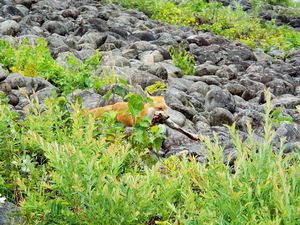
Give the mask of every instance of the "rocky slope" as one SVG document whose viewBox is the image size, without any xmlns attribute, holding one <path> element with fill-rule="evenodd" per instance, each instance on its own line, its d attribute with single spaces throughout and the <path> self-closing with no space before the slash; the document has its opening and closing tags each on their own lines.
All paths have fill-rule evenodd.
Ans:
<svg viewBox="0 0 300 225">
<path fill-rule="evenodd" d="M 297 31 L 300 32 L 300 10 L 295 8 L 290 7 L 286 7 L 278 5 L 265 4 L 262 8 L 261 13 L 260 11 L 259 16 L 265 20 L 275 20 L 276 24 L 279 25 L 288 25 L 292 27 Z M 236 2 L 238 2 L 241 4 L 242 8 L 246 11 L 251 10 L 253 6 L 252 6 L 250 1 L 248 0 L 240 0 Z M 218 1 L 220 2 L 225 6 L 227 6 L 232 5 L 234 8 L 235 1 L 229 0 L 222 0 Z"/>
<path fill-rule="evenodd" d="M 279 146 L 280 138 L 286 137 L 286 151 L 291 151 L 299 146 L 300 132 L 299 115 L 295 107 L 300 104 L 300 50 L 297 49 L 290 53 L 287 62 L 275 59 L 259 50 L 253 52 L 241 43 L 233 43 L 219 36 L 194 30 L 190 27 L 175 27 L 161 22 L 149 20 L 143 13 L 133 10 L 126 10 L 114 5 L 105 5 L 95 0 L 87 0 L 83 1 L 71 0 L 62 1 L 54 0 L 0 0 L 0 38 L 10 39 L 12 35 L 15 41 L 26 38 L 30 40 L 34 40 L 39 37 L 44 37 L 49 43 L 49 48 L 58 62 L 62 61 L 66 52 L 70 52 L 82 61 L 99 49 L 103 58 L 98 74 L 101 78 L 104 71 L 109 70 L 113 67 L 116 74 L 123 76 L 131 85 L 138 84 L 144 88 L 159 81 L 168 83 L 168 88 L 164 95 L 169 108 L 168 112 L 174 122 L 192 132 L 207 135 L 212 138 L 214 133 L 218 135 L 219 141 L 225 148 L 225 155 L 234 154 L 233 146 L 228 132 L 224 125 L 236 122 L 242 140 L 247 140 L 246 124 L 249 120 L 255 132 L 256 139 L 260 140 L 263 135 L 264 90 L 269 87 L 272 94 L 272 103 L 281 108 L 282 116 L 292 116 L 294 123 L 281 122 L 276 129 L 275 148 Z M 34 78 L 24 77 L 19 74 L 9 74 L 0 68 L 0 90 L 7 94 L 14 109 L 21 113 L 28 105 L 28 100 L 20 93 L 19 88 L 23 86 L 31 99 L 36 94 L 41 101 L 50 95 L 53 90 L 60 92 L 53 85 L 41 78 Z M 197 156 L 200 161 L 205 160 L 205 149 L 201 143 L 190 140 L 185 136 L 168 127 L 168 136 L 161 154 L 168 155 L 180 152 L 185 150 Z M 168 48 L 179 43 L 183 44 L 190 54 L 194 56 L 196 60 L 195 74 L 184 76 L 181 70 L 172 63 Z M 101 106 L 103 102 L 105 91 L 85 90 L 76 90 L 70 97 L 75 95 L 82 97 L 84 107 L 90 108 Z M 120 96 L 115 95 L 110 99 L 110 103 L 122 100 Z"/>
</svg>

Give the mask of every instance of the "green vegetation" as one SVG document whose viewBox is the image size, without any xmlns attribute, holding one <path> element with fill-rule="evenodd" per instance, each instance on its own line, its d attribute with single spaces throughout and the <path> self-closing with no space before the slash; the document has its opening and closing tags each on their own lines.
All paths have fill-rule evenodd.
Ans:
<svg viewBox="0 0 300 225">
<path fill-rule="evenodd" d="M 187 52 L 182 45 L 180 45 L 176 47 L 170 47 L 169 51 L 172 58 L 172 60 L 175 65 L 176 66 L 181 69 L 184 75 L 194 75 L 195 71 L 195 62 L 194 57 Z"/>
<path fill-rule="evenodd" d="M 159 91 L 166 91 L 167 89 L 167 85 L 164 83 L 160 81 L 156 81 L 153 85 L 148 86 L 146 89 L 147 93 L 149 93 L 151 95 L 156 92 Z"/>
<path fill-rule="evenodd" d="M 66 98 L 62 97 L 46 101 L 47 110 L 42 113 L 39 104 L 32 105 L 34 111 L 21 122 L 15 120 L 15 113 L 11 112 L 5 100 L 1 97 L 0 110 L 0 193 L 9 200 L 20 204 L 26 224 L 144 224 L 155 220 L 160 224 L 297 224 L 299 220 L 300 191 L 297 186 L 300 180 L 299 157 L 297 153 L 283 156 L 282 150 L 275 155 L 272 150 L 272 138 L 274 133 L 271 126 L 272 122 L 270 118 L 271 106 L 267 104 L 265 118 L 265 137 L 262 143 L 256 142 L 249 126 L 249 139 L 245 143 L 240 140 L 233 126 L 230 130 L 235 145 L 236 157 L 234 171 L 228 164 L 224 163 L 223 150 L 218 144 L 217 139 L 212 142 L 206 137 L 205 142 L 208 153 L 209 165 L 197 163 L 193 158 L 184 158 L 180 160 L 176 156 L 165 159 L 157 159 L 148 155 L 149 147 L 141 144 L 141 140 L 147 142 L 146 136 L 142 135 L 132 141 L 125 141 L 122 127 L 115 122 L 113 114 L 108 114 L 100 121 L 95 121 L 93 117 L 85 117 L 78 104 L 73 104 L 72 113 L 65 111 Z M 130 94 L 133 108 L 137 114 L 140 110 L 141 98 Z"/>
<path fill-rule="evenodd" d="M 276 110 L 275 108 L 271 114 L 272 121 L 275 123 L 275 127 L 277 124 L 277 126 L 283 123 L 283 122 L 286 123 L 294 123 L 293 118 L 289 115 L 283 115 L 283 113 L 282 113 L 280 108 L 276 108 Z"/>
<path fill-rule="evenodd" d="M 50 52 L 47 46 L 47 42 L 41 38 L 34 43 L 29 42 L 28 40 L 24 40 L 14 46 L 13 44 L 6 41 L 4 39 L 0 40 L 0 61 L 7 70 L 13 72 L 18 72 L 26 76 L 34 77 L 36 76 L 40 76 L 51 82 L 66 94 L 78 88 L 85 88 L 92 87 L 93 83 L 93 79 L 95 79 L 95 72 L 100 63 L 101 57 L 99 52 L 89 58 L 83 63 L 73 55 L 69 54 L 66 61 L 63 65 L 58 64 L 52 57 Z"/>
<path fill-rule="evenodd" d="M 121 0 L 114 1 L 113 0 L 108 2 L 114 2 L 120 4 L 125 7 L 132 8 L 136 8 L 145 12 L 153 18 L 173 24 L 184 25 L 191 25 L 199 28 L 205 31 L 211 31 L 230 39 L 240 41 L 252 48 L 260 47 L 267 51 L 273 48 L 288 50 L 293 48 L 300 47 L 300 33 L 287 26 L 277 26 L 274 21 L 264 21 L 258 17 L 258 13 L 265 4 L 267 2 L 275 4 L 290 4 L 288 0 L 272 0 L 268 1 L 258 0 L 252 2 L 255 6 L 250 13 L 244 12 L 237 3 L 235 8 L 229 7 L 224 7 L 218 2 L 212 2 L 208 3 L 203 0 L 190 0 L 182 1 L 178 4 L 171 0 L 167 1 L 159 0 L 140 1 L 134 0 L 129 1 Z"/>
</svg>

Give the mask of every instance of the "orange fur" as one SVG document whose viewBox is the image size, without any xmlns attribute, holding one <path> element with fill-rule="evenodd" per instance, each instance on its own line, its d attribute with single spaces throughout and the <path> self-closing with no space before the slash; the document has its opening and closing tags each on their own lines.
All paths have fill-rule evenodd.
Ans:
<svg viewBox="0 0 300 225">
<path fill-rule="evenodd" d="M 112 105 L 108 105 L 106 106 L 93 109 L 89 112 L 93 113 L 96 118 L 101 116 L 104 112 L 109 112 L 113 111 L 117 112 L 116 120 L 122 123 L 126 126 L 132 126 L 136 123 L 132 117 L 128 107 L 128 103 L 126 102 L 119 102 Z M 161 111 L 166 112 L 167 107 L 164 99 L 163 96 L 152 96 L 151 98 L 153 101 L 153 103 L 145 103 L 144 108 L 141 113 L 141 117 L 149 116 L 152 118 L 155 112 Z"/>
</svg>

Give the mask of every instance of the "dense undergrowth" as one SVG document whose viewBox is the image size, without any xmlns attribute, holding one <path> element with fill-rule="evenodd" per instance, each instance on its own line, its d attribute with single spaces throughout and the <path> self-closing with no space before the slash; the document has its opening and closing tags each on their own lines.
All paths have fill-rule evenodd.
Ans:
<svg viewBox="0 0 300 225">
<path fill-rule="evenodd" d="M 221 3 L 216 1 L 208 2 L 201 0 L 172 1 L 156 0 L 143 1 L 137 0 L 107 0 L 107 2 L 113 2 L 128 8 L 136 8 L 144 12 L 153 18 L 167 22 L 171 24 L 184 25 L 191 25 L 203 31 L 210 31 L 230 39 L 242 42 L 253 49 L 258 47 L 264 49 L 266 52 L 272 49 L 281 49 L 285 50 L 300 47 L 300 34 L 286 25 L 282 26 L 277 26 L 274 21 L 263 21 L 258 15 L 263 9 L 263 7 L 266 3 L 288 5 L 293 4 L 289 1 L 277 0 L 266 1 L 262 0 L 252 0 L 251 2 L 253 6 L 251 12 L 245 12 L 240 5 L 236 4 L 235 7 L 224 7 Z M 288 10 L 290 15 L 294 10 L 291 6 Z"/>
<path fill-rule="evenodd" d="M 66 58 L 65 61 L 59 64 L 53 58 L 47 46 L 48 44 L 44 39 L 40 38 L 33 43 L 25 39 L 21 40 L 17 43 L 13 43 L 13 41 L 0 40 L 0 63 L 10 72 L 17 72 L 22 74 L 22 75 L 31 77 L 40 76 L 51 82 L 64 93 L 67 94 L 78 88 L 88 88 L 93 87 L 98 82 L 95 82 L 96 76 L 96 71 L 100 63 L 101 57 L 98 51 L 95 55 L 88 57 L 83 63 L 73 55 L 69 54 Z"/>
<path fill-rule="evenodd" d="M 229 127 L 235 147 L 236 159 L 233 167 L 227 164 L 223 154 L 223 148 L 218 145 L 218 141 L 205 138 L 205 143 L 209 164 L 198 164 L 194 158 L 184 157 L 157 158 L 155 154 L 149 155 L 151 149 L 159 149 L 164 136 L 163 128 L 158 126 L 149 129 L 149 120 L 144 120 L 135 127 L 132 136 L 125 138 L 124 127 L 116 122 L 114 113 L 106 114 L 100 121 L 86 115 L 78 103 L 69 102 L 65 95 L 78 88 L 99 88 L 105 84 L 118 81 L 118 79 L 98 77 L 96 72 L 102 57 L 97 53 L 83 62 L 70 55 L 63 64 L 59 64 L 52 58 L 44 40 L 37 40 L 35 45 L 26 41 L 14 45 L 0 40 L 0 62 L 7 71 L 21 73 L 26 76 L 42 76 L 60 89 L 62 94 L 46 101 L 44 105 L 40 105 L 36 99 L 28 99 L 32 109 L 22 121 L 17 121 L 17 114 L 12 111 L 5 96 L 0 96 L 0 194 L 21 207 L 21 211 L 25 224 L 152 224 L 192 224 L 300 224 L 300 210 L 300 184 L 299 152 L 284 154 L 284 144 L 278 152 L 274 153 L 272 142 L 274 136 L 273 125 L 283 121 L 289 122 L 289 118 L 281 118 L 280 112 L 272 111 L 269 95 L 266 91 L 265 129 L 263 142 L 257 142 L 249 126 L 248 141 L 241 141 L 234 127 Z M 193 59 L 179 47 L 170 49 L 173 61 L 183 68 L 186 74 L 193 73 Z M 142 109 L 144 99 L 133 94 L 126 95 L 130 103 L 132 113 L 138 115 Z M 126 1 L 138 8 L 143 3 L 149 3 L 149 13 L 156 15 L 152 9 L 157 6 L 151 1 Z M 157 83 L 147 91 L 166 90 L 165 84 Z M 170 4 L 170 8 L 185 6 L 179 13 L 196 6 L 197 0 L 194 6 Z M 287 41 L 286 46 L 292 47 L 292 42 Z M 187 18 L 186 23 L 194 22 Z M 235 10 L 227 9 L 230 14 Z M 185 21 L 175 21 L 180 24 Z M 216 10 L 223 8 L 218 6 Z"/>
<path fill-rule="evenodd" d="M 2 97 L 0 105 L 0 193 L 11 201 L 20 204 L 26 224 L 144 224 L 154 220 L 162 224 L 299 224 L 299 212 L 300 192 L 298 185 L 300 181 L 299 155 L 296 153 L 283 156 L 283 149 L 274 155 L 272 147 L 273 130 L 270 116 L 271 106 L 267 104 L 265 119 L 265 137 L 263 142 L 259 143 L 254 139 L 250 127 L 248 141 L 242 143 L 233 126 L 230 129 L 235 146 L 236 158 L 234 169 L 224 162 L 223 151 L 216 140 L 212 143 L 209 139 L 205 139 L 208 155 L 209 165 L 197 163 L 193 158 L 184 158 L 180 160 L 176 157 L 165 159 L 150 158 L 147 147 L 125 140 L 122 128 L 114 122 L 113 115 L 107 115 L 100 121 L 95 121 L 93 117 L 86 117 L 78 104 L 72 104 L 72 113 L 66 110 L 66 99 L 62 97 L 46 101 L 47 111 L 32 99 L 31 104 L 33 109 L 22 122 L 16 122 L 16 116 Z"/>
</svg>

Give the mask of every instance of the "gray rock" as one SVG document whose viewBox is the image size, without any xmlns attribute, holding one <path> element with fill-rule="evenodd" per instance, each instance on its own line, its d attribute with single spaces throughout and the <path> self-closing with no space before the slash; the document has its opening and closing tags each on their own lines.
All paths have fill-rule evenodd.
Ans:
<svg viewBox="0 0 300 225">
<path fill-rule="evenodd" d="M 49 46 L 49 47 L 54 48 L 64 47 L 68 48 L 68 46 L 64 41 L 64 37 L 55 33 L 51 35 L 47 38 L 47 39 Z"/>
<path fill-rule="evenodd" d="M 121 76 L 126 79 L 129 84 L 131 85 L 135 84 L 139 84 L 142 88 L 144 88 L 153 84 L 158 81 L 160 81 L 162 80 L 152 74 L 148 73 L 149 72 L 139 70 L 135 68 L 125 67 L 116 67 L 115 69 L 115 73 L 120 76 Z"/>
<path fill-rule="evenodd" d="M 168 78 L 168 70 L 167 72 L 166 68 L 159 64 L 155 63 L 152 65 L 151 65 L 148 71 L 149 73 L 153 74 L 158 77 L 164 80 L 167 80 Z"/>
<path fill-rule="evenodd" d="M 208 121 L 210 113 L 206 112 L 200 112 L 202 113 L 198 113 L 195 115 L 194 116 L 192 120 L 193 123 L 195 124 L 199 122 L 203 122 L 204 123 L 209 124 L 209 119 Z"/>
<path fill-rule="evenodd" d="M 10 75 L 6 78 L 5 82 L 10 85 L 10 86 L 12 89 L 16 89 L 20 87 L 24 87 L 26 84 L 26 78 L 20 74 L 16 73 L 12 73 L 14 74 L 8 74 Z"/>
<path fill-rule="evenodd" d="M 126 49 L 122 50 L 122 56 L 128 59 L 136 59 L 138 56 L 138 51 L 135 49 Z"/>
<path fill-rule="evenodd" d="M 248 78 L 244 78 L 242 79 L 241 79 L 239 83 L 245 87 L 247 92 L 252 91 L 254 93 L 252 98 L 256 96 L 256 94 L 260 92 L 265 90 L 266 86 L 263 84 L 259 82 L 251 80 Z M 245 100 L 247 100 L 246 98 Z"/>
<path fill-rule="evenodd" d="M 282 123 L 284 124 L 280 124 L 280 125 L 276 131 L 275 141 L 277 139 L 278 143 L 279 142 L 281 138 L 285 138 L 287 143 L 292 142 L 299 141 L 300 139 L 300 128 L 299 124 L 294 124 Z"/>
<path fill-rule="evenodd" d="M 31 5 L 37 1 L 35 0 L 15 0 L 15 1 L 16 4 L 20 4 L 26 6 L 27 8 L 31 8 Z"/>
<path fill-rule="evenodd" d="M 197 35 L 193 35 L 189 37 L 186 40 L 190 43 L 194 43 L 198 45 L 199 46 L 207 46 L 211 44 L 202 36 Z"/>
<path fill-rule="evenodd" d="M 228 66 L 222 65 L 224 66 L 220 66 L 222 67 L 216 71 L 215 75 L 221 78 L 224 78 L 228 80 L 232 80 L 232 79 L 236 78 L 236 71 L 234 71 Z"/>
<path fill-rule="evenodd" d="M 265 61 L 272 62 L 273 58 L 269 55 L 263 52 L 265 51 L 261 50 L 263 49 L 257 48 L 254 53 L 256 58 L 257 58 L 257 61 Z"/>
<path fill-rule="evenodd" d="M 8 103 L 14 106 L 16 106 L 19 102 L 19 98 L 15 95 L 11 93 L 7 95 L 8 99 Z"/>
<path fill-rule="evenodd" d="M 227 109 L 216 107 L 218 108 L 214 108 L 210 113 L 209 122 L 210 120 L 210 125 L 213 126 L 231 125 L 234 121 L 234 118 L 232 114 Z"/>
<path fill-rule="evenodd" d="M 171 102 L 173 103 L 170 103 L 169 105 L 172 109 L 177 111 L 180 112 L 186 116 L 186 118 L 190 119 L 194 118 L 192 117 L 198 112 L 195 109 L 187 107 L 181 104 L 175 103 Z"/>
<path fill-rule="evenodd" d="M 0 82 L 6 79 L 8 75 L 4 69 L 0 66 Z"/>
<path fill-rule="evenodd" d="M 195 74 L 195 76 L 212 75 L 214 75 L 219 68 L 220 67 L 207 63 L 200 65 L 196 67 Z"/>
<path fill-rule="evenodd" d="M 43 103 L 44 100 L 48 98 L 51 98 L 56 91 L 57 94 L 58 90 L 57 88 L 47 87 L 49 88 L 45 88 L 34 93 L 30 96 L 31 101 L 33 99 L 38 99 L 39 102 Z"/>
<path fill-rule="evenodd" d="M 24 17 L 25 16 L 28 15 L 29 11 L 29 10 L 26 6 L 22 5 L 17 5 L 15 6 L 17 10 L 18 9 L 21 13 Z"/>
<path fill-rule="evenodd" d="M 143 64 L 149 66 L 153 65 L 155 63 L 160 62 L 164 60 L 163 55 L 159 52 L 161 51 L 155 50 L 153 51 L 146 51 L 140 54 L 139 57 L 138 57 Z"/>
<path fill-rule="evenodd" d="M 177 40 L 169 33 L 162 33 L 160 34 L 159 34 L 157 39 L 153 41 L 151 41 L 151 43 L 157 45 L 161 46 L 166 45 L 175 45 L 177 44 Z"/>
<path fill-rule="evenodd" d="M 246 89 L 241 96 L 243 99 L 247 101 L 253 99 L 257 96 L 258 93 L 253 90 Z"/>
<path fill-rule="evenodd" d="M 234 112 L 235 110 L 236 105 L 235 101 L 233 97 L 228 91 L 220 90 L 215 90 L 213 89 L 208 92 L 205 97 L 205 107 L 206 111 L 212 111 L 213 109 L 218 107 L 226 109 L 231 112 Z"/>
<path fill-rule="evenodd" d="M 202 96 L 206 96 L 206 95 L 210 88 L 208 87 L 210 86 L 205 83 L 201 81 L 199 81 L 194 83 L 193 83 L 188 90 L 188 93 L 196 92 L 201 94 Z"/>
<path fill-rule="evenodd" d="M 169 87 L 166 92 L 165 97 L 166 98 L 168 98 L 170 95 L 173 99 L 174 96 L 177 100 L 179 100 L 181 104 L 185 105 L 189 103 L 188 102 L 189 97 L 185 92 L 185 91 L 180 90 L 176 88 L 173 86 L 169 86 Z"/>
<path fill-rule="evenodd" d="M 225 88 L 233 95 L 235 95 L 242 96 L 242 95 L 246 89 L 244 86 L 238 83 L 230 83 L 228 84 L 227 84 L 223 87 Z"/>
<path fill-rule="evenodd" d="M 173 154 L 179 151 L 176 150 L 171 150 L 175 148 L 177 149 L 180 146 L 190 143 L 191 143 L 191 140 L 185 135 L 171 128 L 167 127 L 167 136 L 168 138 L 164 141 L 163 146 L 164 149 L 170 152 L 169 156 L 170 155 Z"/>
<path fill-rule="evenodd" d="M 204 106 L 205 100 L 203 95 L 197 92 L 194 92 L 189 95 L 189 103 L 190 107 L 192 107 L 198 112 L 203 112 L 204 110 Z"/>
<path fill-rule="evenodd" d="M 286 94 L 284 95 L 283 95 L 278 98 L 271 101 L 274 106 L 279 107 L 284 107 L 288 109 L 295 109 L 297 105 L 300 105 L 300 98 L 299 96 L 295 96 L 290 94 Z"/>
<path fill-rule="evenodd" d="M 181 91 L 185 92 L 187 91 L 189 86 L 190 86 L 190 83 L 186 82 L 185 83 L 185 79 L 179 78 L 170 78 L 169 77 L 168 82 L 170 88 L 174 88 Z M 186 95 L 185 93 L 184 95 Z"/>
<path fill-rule="evenodd" d="M 144 41 L 138 41 L 134 42 L 135 43 L 129 45 L 128 48 L 131 49 L 135 49 L 139 51 L 140 52 L 154 50 L 158 49 L 157 48 L 157 46 L 153 45 L 148 42 Z"/>
<path fill-rule="evenodd" d="M 185 123 L 186 119 L 186 117 L 181 113 L 170 108 L 167 109 L 167 114 L 169 115 L 171 120 L 181 127 L 183 127 Z"/>
<path fill-rule="evenodd" d="M 32 10 L 37 10 L 42 9 L 50 11 L 57 10 L 61 10 L 67 8 L 68 4 L 69 4 L 68 2 L 64 2 L 57 0 L 37 0 L 39 1 L 34 1 L 35 5 L 34 3 L 31 7 Z"/>
<path fill-rule="evenodd" d="M 183 76 L 182 70 L 180 69 L 174 65 L 170 63 L 163 62 L 159 62 L 158 65 L 162 66 L 161 67 L 165 68 L 168 74 L 168 78 L 169 77 L 179 78 Z"/>
<path fill-rule="evenodd" d="M 70 8 L 62 11 L 62 16 L 64 17 L 68 17 L 72 18 L 76 20 L 77 18 L 80 14 L 79 10 L 75 8 Z"/>
<path fill-rule="evenodd" d="M 300 85 L 296 87 L 295 88 L 295 93 L 298 97 L 300 94 Z"/>
<path fill-rule="evenodd" d="M 197 121 L 199 122 L 196 122 L 194 126 L 196 127 L 194 128 L 198 131 L 200 131 L 204 129 L 210 129 L 210 125 L 208 123 L 201 121 Z"/>
<path fill-rule="evenodd" d="M 93 49 L 97 49 L 98 48 L 102 45 L 104 44 L 107 39 L 107 34 L 103 33 L 95 32 L 89 32 L 85 34 L 81 38 L 78 43 L 79 45 L 84 43 L 85 44 L 90 44 Z"/>
<path fill-rule="evenodd" d="M 150 32 L 146 31 L 139 31 L 141 32 L 134 33 L 133 36 L 143 41 L 151 41 L 155 40 L 155 39 L 154 35 Z"/>
<path fill-rule="evenodd" d="M 208 45 L 216 44 L 217 45 L 225 45 L 231 42 L 228 41 L 228 40 L 221 36 L 212 34 L 213 33 L 208 33 L 198 32 L 198 37 L 199 37 L 207 41 L 208 43 Z M 200 44 L 199 46 L 201 46 Z"/>
<path fill-rule="evenodd" d="M 16 21 L 12 20 L 7 20 L 1 23 L 0 24 L 0 34 L 14 36 L 16 36 L 20 30 L 20 26 Z"/>
<path fill-rule="evenodd" d="M 243 110 L 235 115 L 235 119 L 234 119 L 236 122 L 237 128 L 242 131 L 247 132 L 247 124 L 248 122 L 251 126 L 253 130 L 262 130 L 264 125 L 264 115 L 252 109 L 247 109 Z"/>
<path fill-rule="evenodd" d="M 261 65 L 253 64 L 249 66 L 246 71 L 248 73 L 261 73 L 265 70 L 264 69 L 263 65 Z"/>
<path fill-rule="evenodd" d="M 129 60 L 119 55 L 114 55 L 116 56 L 110 55 L 112 56 L 107 55 L 105 56 L 103 56 L 101 62 L 102 66 L 119 67 L 126 67 L 130 66 L 130 64 Z"/>
<path fill-rule="evenodd" d="M 1 10 L 5 17 L 7 17 L 12 16 L 10 17 L 18 16 L 23 17 L 24 15 L 19 9 L 12 5 L 4 5 Z"/>
<path fill-rule="evenodd" d="M 201 76 L 199 79 L 199 81 L 201 81 L 209 85 L 212 85 L 221 86 L 221 81 L 219 77 L 212 75 L 208 75 L 206 76 Z"/>
<path fill-rule="evenodd" d="M 6 83 L 8 82 L 3 82 L 1 83 L 0 84 L 0 91 L 7 94 L 11 91 L 11 87 L 10 84 Z"/>
<path fill-rule="evenodd" d="M 266 86 L 270 88 L 270 90 L 273 94 L 277 96 L 285 94 L 293 94 L 294 92 L 294 86 L 288 82 L 285 81 L 281 79 L 274 79 L 266 84 Z"/>
<path fill-rule="evenodd" d="M 103 106 L 102 103 L 103 98 L 102 97 L 101 95 L 93 93 L 94 92 L 83 90 L 78 89 L 76 90 L 67 96 L 67 98 L 73 102 L 77 101 L 75 100 L 77 99 L 81 99 L 83 108 L 92 109 L 94 108 Z"/>
<path fill-rule="evenodd" d="M 56 21 L 46 21 L 43 25 L 44 28 L 51 33 L 55 33 L 63 36 L 67 34 L 67 30 L 65 26 L 62 22 Z"/>
<path fill-rule="evenodd" d="M 298 141 L 294 142 L 292 142 L 286 143 L 283 147 L 283 151 L 285 154 L 293 152 L 299 151 L 300 147 L 300 142 Z"/>
<path fill-rule="evenodd" d="M 22 218 L 21 218 L 20 214 L 20 209 L 15 205 L 9 202 L 6 202 L 2 205 L 0 205 L 0 224 L 7 225 L 5 224 L 15 225 L 19 224 L 23 224 Z"/>
</svg>

